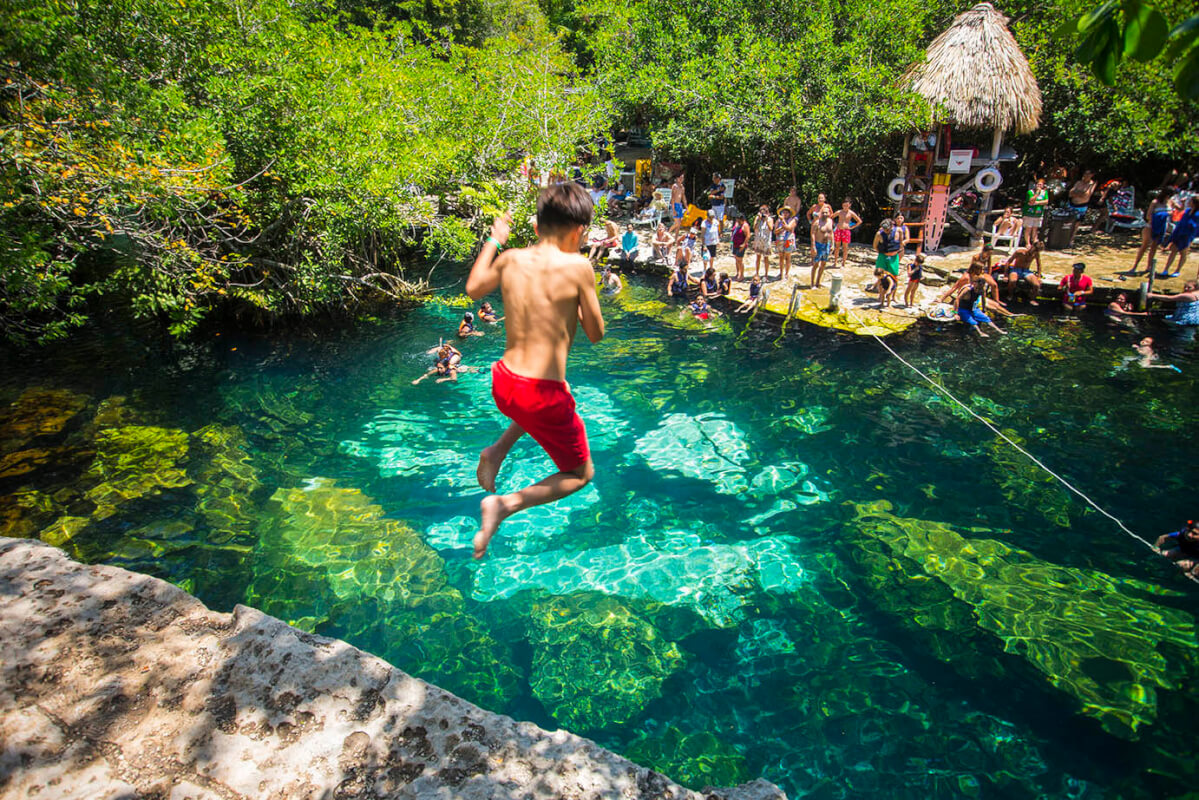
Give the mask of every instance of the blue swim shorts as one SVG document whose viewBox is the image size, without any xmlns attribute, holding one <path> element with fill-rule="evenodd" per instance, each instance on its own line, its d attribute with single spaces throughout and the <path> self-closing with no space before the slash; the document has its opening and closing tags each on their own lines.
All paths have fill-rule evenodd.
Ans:
<svg viewBox="0 0 1199 800">
<path fill-rule="evenodd" d="M 975 327 L 982 323 L 990 323 L 991 319 L 986 315 L 979 311 L 971 309 L 959 309 L 958 316 L 962 322 Z"/>
<path fill-rule="evenodd" d="M 1083 205 L 1079 206 L 1072 203 L 1068 203 L 1068 208 L 1071 212 L 1078 220 L 1082 220 L 1085 216 L 1089 207 L 1088 205 Z"/>
<path fill-rule="evenodd" d="M 815 253 L 814 262 L 828 261 L 831 253 L 831 242 L 815 242 L 814 245 Z"/>
<path fill-rule="evenodd" d="M 683 203 L 673 203 L 673 211 L 675 219 L 682 218 L 684 215 L 685 209 Z"/>
</svg>

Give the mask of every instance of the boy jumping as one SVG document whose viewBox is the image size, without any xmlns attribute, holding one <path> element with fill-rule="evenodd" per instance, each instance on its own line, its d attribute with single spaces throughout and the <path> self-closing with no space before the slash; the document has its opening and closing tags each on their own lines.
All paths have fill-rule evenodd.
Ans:
<svg viewBox="0 0 1199 800">
<path fill-rule="evenodd" d="M 585 189 L 570 181 L 542 189 L 538 199 L 536 220 L 537 244 L 496 255 L 509 236 L 509 217 L 498 218 L 467 279 L 466 294 L 477 300 L 500 288 L 506 311 L 506 348 L 502 359 L 492 366 L 493 394 L 498 410 L 513 421 L 499 439 L 481 452 L 477 470 L 478 483 L 490 494 L 481 501 L 481 526 L 473 541 L 475 559 L 482 558 L 501 521 L 526 508 L 556 501 L 583 488 L 595 475 L 585 431 L 565 378 L 567 356 L 579 322 L 591 342 L 598 342 L 605 333 L 591 263 L 578 252 L 592 218 L 592 203 Z M 559 472 L 511 494 L 494 494 L 496 476 L 511 447 L 526 432 L 549 454 Z"/>
</svg>

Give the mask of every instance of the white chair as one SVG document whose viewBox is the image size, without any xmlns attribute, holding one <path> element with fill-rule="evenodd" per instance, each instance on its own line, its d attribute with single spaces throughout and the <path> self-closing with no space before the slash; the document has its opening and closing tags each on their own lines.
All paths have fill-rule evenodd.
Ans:
<svg viewBox="0 0 1199 800">
<path fill-rule="evenodd" d="M 1000 242 L 1006 242 L 1008 246 L 1007 251 L 1009 255 L 1018 247 L 1022 231 L 1022 223 L 1018 224 L 1015 230 L 1009 234 L 1001 234 L 997 232 L 998 224 L 998 219 L 989 232 L 990 243 L 993 248 L 997 248 Z"/>
</svg>

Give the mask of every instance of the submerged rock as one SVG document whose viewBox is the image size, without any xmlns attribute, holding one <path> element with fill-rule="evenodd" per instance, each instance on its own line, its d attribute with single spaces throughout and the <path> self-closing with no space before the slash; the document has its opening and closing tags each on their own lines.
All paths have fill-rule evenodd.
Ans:
<svg viewBox="0 0 1199 800">
<path fill-rule="evenodd" d="M 763 592 L 787 593 L 803 583 L 803 571 L 793 556 L 794 537 L 780 536 L 726 544 L 705 543 L 696 534 L 670 530 L 652 537 L 642 533 L 621 544 L 579 551 L 557 550 L 534 555 L 488 558 L 476 570 L 472 599 L 482 602 L 501 601 L 527 589 L 540 589 L 554 595 L 569 595 L 581 590 L 690 609 L 710 627 L 725 628 L 738 624 Z"/>
<path fill-rule="evenodd" d="M 533 657 L 530 687 L 556 721 L 574 730 L 589 730 L 624 722 L 643 710 L 648 702 L 660 696 L 663 681 L 686 664 L 677 644 L 665 639 L 655 626 L 616 598 L 585 592 L 563 597 L 555 597 L 533 602 L 529 626 Z"/>
<path fill-rule="evenodd" d="M 254 543 L 254 496 L 262 489 L 257 470 L 251 463 L 244 434 L 239 427 L 210 424 L 192 434 L 191 441 L 197 453 L 204 459 L 193 473 L 196 479 L 197 511 L 209 528 L 209 542 L 221 544 L 250 545 Z"/>
<path fill-rule="evenodd" d="M 116 513 L 118 507 L 130 501 L 158 494 L 166 490 L 190 485 L 192 480 L 185 471 L 189 448 L 188 436 L 184 431 L 150 426 L 126 426 L 101 430 L 95 438 L 96 455 L 84 478 L 96 484 L 85 493 L 85 497 L 96 504 L 95 519 L 104 519 Z"/>
<path fill-rule="evenodd" d="M 0 453 L 9 453 L 22 449 L 37 437 L 60 435 L 88 404 L 89 397 L 63 389 L 48 389 L 34 388 L 26 391 L 11 405 L 0 411 Z"/>
<path fill-rule="evenodd" d="M 716 491 L 727 494 L 736 494 L 747 491 L 746 464 L 751 460 L 745 434 L 733 423 L 717 413 L 707 413 L 694 416 L 674 412 L 664 417 L 658 428 L 645 434 L 636 442 L 634 451 L 651 468 L 657 471 L 678 472 L 689 478 L 715 483 Z"/>
<path fill-rule="evenodd" d="M 306 630 L 352 638 L 357 643 L 414 672 L 435 675 L 463 696 L 492 708 L 502 708 L 515 695 L 518 675 L 508 653 L 466 609 L 461 593 L 448 583 L 443 561 L 415 532 L 397 521 L 383 518 L 383 510 L 358 490 L 334 486 L 332 481 L 314 479 L 308 486 L 277 490 L 267 505 L 253 560 L 254 577 L 246 592 L 247 601 Z"/>
<path fill-rule="evenodd" d="M 852 555 L 866 571 L 866 583 L 878 605 L 891 610 L 905 626 L 928 636 L 933 655 L 963 668 L 971 677 L 1000 676 L 1012 659 L 989 669 L 985 654 L 988 648 L 997 659 L 996 649 L 1035 669 L 1045 682 L 1073 698 L 1082 711 L 1115 736 L 1133 739 L 1156 718 L 1157 690 L 1180 690 L 1178 668 L 1168 660 L 1166 644 L 1188 651 L 1195 650 L 1196 627 L 1192 616 L 1145 599 L 1164 590 L 1129 578 L 1118 580 L 1101 572 L 1052 564 L 993 539 L 966 538 L 942 523 L 895 517 L 888 502 L 855 506 L 852 539 L 859 548 Z"/>
<path fill-rule="evenodd" d="M 688 788 L 703 789 L 710 785 L 732 785 L 744 782 L 750 777 L 747 760 L 741 753 L 710 732 L 704 731 L 687 734 L 670 725 L 663 734 L 657 735 L 644 734 L 622 749 L 626 756 L 640 764 L 672 776 Z M 777 797 L 767 793 L 766 797 Z"/>
</svg>

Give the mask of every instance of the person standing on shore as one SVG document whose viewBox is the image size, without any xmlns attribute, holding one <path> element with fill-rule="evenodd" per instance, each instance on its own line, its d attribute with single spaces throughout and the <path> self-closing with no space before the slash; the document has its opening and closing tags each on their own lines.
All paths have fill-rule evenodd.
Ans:
<svg viewBox="0 0 1199 800">
<path fill-rule="evenodd" d="M 712 173 L 712 184 L 706 189 L 706 195 L 709 202 L 710 212 L 715 215 L 718 225 L 718 237 L 723 237 L 726 202 L 725 195 L 725 189 L 720 173 Z"/>
<path fill-rule="evenodd" d="M 496 442 L 481 452 L 477 468 L 477 483 L 489 493 L 480 503 L 481 525 L 473 540 L 474 558 L 482 558 L 504 519 L 526 508 L 556 501 L 582 489 L 595 476 L 585 428 L 576 410 L 575 400 L 565 380 L 567 360 L 577 328 L 581 325 L 590 342 L 599 342 L 605 333 L 592 264 L 578 253 L 592 219 L 592 205 L 585 190 L 571 182 L 542 189 L 538 199 L 536 219 L 537 242 L 532 246 L 498 253 L 509 236 L 510 218 L 498 218 L 466 281 L 466 293 L 477 301 L 499 288 L 504 301 L 507 321 L 505 355 L 492 366 L 492 395 L 500 412 L 512 421 Z M 558 472 L 515 493 L 496 494 L 496 477 L 511 448 L 526 432 L 548 453 Z"/>
<path fill-rule="evenodd" d="M 734 223 L 731 236 L 731 249 L 735 260 L 736 274 L 735 280 L 740 281 L 745 280 L 744 271 L 744 258 L 751 235 L 751 230 L 744 214 L 738 214 Z"/>
<path fill-rule="evenodd" d="M 755 276 L 759 275 L 764 261 L 765 267 L 765 279 L 769 280 L 769 270 L 773 225 L 773 220 L 766 205 L 762 205 L 754 221 L 752 247 L 755 257 Z"/>
<path fill-rule="evenodd" d="M 816 219 L 812 225 L 812 241 L 815 254 L 812 263 L 810 284 L 812 288 L 820 288 L 822 281 L 822 277 L 831 255 L 834 235 L 834 223 L 826 206 L 821 208 Z"/>
<path fill-rule="evenodd" d="M 1042 225 L 1044 213 L 1049 201 L 1049 195 L 1044 178 L 1037 178 L 1035 186 L 1028 191 L 1026 201 L 1023 208 L 1022 222 L 1025 238 L 1025 246 L 1028 246 L 1039 239 L 1039 230 Z"/>
<path fill-rule="evenodd" d="M 680 173 L 675 179 L 671 187 L 671 209 L 674 217 L 674 221 L 670 230 L 672 233 L 680 230 L 682 225 L 682 221 L 686 212 L 687 203 L 684 182 L 685 173 Z"/>
<path fill-rule="evenodd" d="M 852 231 L 862 224 L 862 220 L 852 209 L 852 199 L 847 197 L 842 202 L 841 209 L 832 216 L 835 222 L 833 265 L 835 269 L 839 260 L 841 268 L 845 266 L 849 247 L 852 237 Z"/>
</svg>

